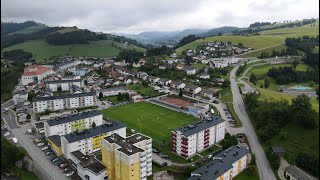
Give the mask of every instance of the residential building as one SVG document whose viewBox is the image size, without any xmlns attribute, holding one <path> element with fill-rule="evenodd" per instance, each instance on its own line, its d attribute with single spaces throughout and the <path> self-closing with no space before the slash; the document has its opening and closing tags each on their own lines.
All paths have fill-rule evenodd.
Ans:
<svg viewBox="0 0 320 180">
<path fill-rule="evenodd" d="M 62 136 L 61 137 L 61 142 L 62 152 L 63 156 L 67 159 L 71 159 L 71 152 L 77 151 L 78 150 L 87 155 L 100 150 L 101 148 L 101 142 L 104 137 L 111 135 L 115 133 L 125 136 L 126 132 L 126 127 L 121 124 L 122 123 L 116 122 L 108 122 L 108 123 L 89 129 L 85 130 L 82 132 L 78 132 L 72 133 Z"/>
<path fill-rule="evenodd" d="M 45 81 L 46 87 L 47 88 L 48 88 L 52 91 L 54 92 L 58 90 L 58 87 L 61 87 L 62 91 L 68 91 L 70 90 L 72 85 L 75 85 L 79 87 L 82 87 L 81 79 L 71 79 L 67 80 L 63 80 L 49 81 Z"/>
<path fill-rule="evenodd" d="M 108 173 L 108 178 L 111 180 L 121 179 L 122 180 L 146 180 L 148 176 L 152 176 L 152 140 L 150 137 L 143 135 L 139 133 L 133 135 L 126 138 L 116 133 L 103 139 L 102 146 L 102 162 L 107 169 Z"/>
<path fill-rule="evenodd" d="M 172 132 L 172 151 L 177 154 L 183 157 L 188 158 L 197 153 L 202 151 L 219 142 L 224 139 L 225 133 L 225 121 L 219 117 L 213 115 L 213 117 L 203 120 L 197 122 L 180 128 Z"/>
<path fill-rule="evenodd" d="M 15 105 L 17 105 L 19 103 L 27 101 L 28 95 L 28 93 L 24 90 L 19 90 L 21 91 L 17 91 L 13 93 L 13 100 Z"/>
<path fill-rule="evenodd" d="M 199 93 L 200 91 L 201 93 L 201 87 L 195 87 L 197 86 L 187 84 L 187 85 L 184 86 L 184 91 L 185 91 L 194 95 Z"/>
<path fill-rule="evenodd" d="M 84 76 L 88 73 L 88 69 L 82 68 L 76 68 L 74 72 L 74 75 L 77 76 Z"/>
<path fill-rule="evenodd" d="M 91 155 L 86 155 L 81 152 L 81 151 L 78 150 L 71 153 L 71 159 L 73 164 L 72 164 L 77 170 L 78 175 L 84 180 L 103 180 L 107 179 L 107 171 L 105 166 L 98 160 L 97 160 L 95 156 Z"/>
<path fill-rule="evenodd" d="M 173 81 L 170 83 L 170 87 L 177 90 L 182 89 L 186 86 L 185 85 L 183 82 L 177 81 Z"/>
<path fill-rule="evenodd" d="M 94 92 L 90 92 L 88 93 L 84 93 L 70 94 L 59 96 L 38 97 L 34 98 L 33 101 L 33 111 L 37 113 L 45 111 L 47 109 L 53 111 L 64 109 L 73 109 L 83 107 L 88 107 L 96 105 L 96 99 L 95 94 Z"/>
<path fill-rule="evenodd" d="M 96 91 L 96 96 L 99 97 L 100 91 L 103 95 L 103 97 L 114 96 L 118 95 L 120 93 L 126 93 L 127 91 L 125 87 L 116 87 L 114 88 L 100 89 Z"/>
<path fill-rule="evenodd" d="M 150 76 L 149 75 L 148 80 L 151 84 L 154 84 L 158 82 L 160 78 L 152 76 Z"/>
<path fill-rule="evenodd" d="M 196 170 L 191 173 L 191 177 L 188 178 L 188 180 L 228 180 L 232 179 L 242 172 L 243 170 L 247 168 L 251 160 L 251 158 L 250 151 L 247 149 L 238 145 L 236 146 L 232 146 L 225 150 L 219 153 L 212 158 L 214 159 L 210 161 L 203 166 Z"/>
<path fill-rule="evenodd" d="M 77 66 L 77 65 L 81 64 L 81 61 L 77 60 L 75 61 L 68 61 L 64 63 L 59 64 L 54 67 L 55 70 L 58 71 L 64 70 L 69 68 L 73 66 Z"/>
<path fill-rule="evenodd" d="M 289 180 L 317 180 L 317 178 L 313 177 L 309 174 L 297 167 L 293 165 L 288 166 L 285 170 L 285 177 Z"/>
<path fill-rule="evenodd" d="M 188 76 L 189 75 L 195 75 L 196 73 L 196 68 L 192 67 L 188 67 L 186 68 L 185 69 L 185 70 Z"/>
<path fill-rule="evenodd" d="M 57 156 L 62 156 L 61 140 L 61 136 L 59 135 L 53 135 L 48 137 L 47 136 L 48 144 Z"/>
<path fill-rule="evenodd" d="M 164 86 L 166 86 L 171 85 L 169 84 L 173 81 L 164 78 L 160 78 L 157 82 L 157 84 Z"/>
<path fill-rule="evenodd" d="M 38 84 L 42 82 L 45 79 L 49 77 L 49 76 L 53 74 L 52 68 L 48 66 L 32 65 L 28 65 L 24 70 L 24 72 L 21 76 L 22 85 L 34 84 Z"/>
<path fill-rule="evenodd" d="M 202 89 L 201 91 L 201 95 L 203 95 L 203 96 L 208 98 L 211 99 L 219 95 L 218 94 L 218 93 L 213 90 L 209 89 Z"/>
<path fill-rule="evenodd" d="M 210 79 L 210 75 L 206 73 L 203 73 L 199 75 L 199 78 L 202 79 Z"/>
<path fill-rule="evenodd" d="M 101 112 L 97 110 L 93 110 L 91 111 L 87 111 L 75 114 L 69 115 L 62 117 L 58 117 L 44 122 L 45 136 L 46 137 L 56 135 L 63 135 L 68 134 L 74 132 L 78 130 L 83 130 L 91 128 L 93 123 L 97 126 L 101 126 L 103 122 L 103 118 Z"/>
</svg>

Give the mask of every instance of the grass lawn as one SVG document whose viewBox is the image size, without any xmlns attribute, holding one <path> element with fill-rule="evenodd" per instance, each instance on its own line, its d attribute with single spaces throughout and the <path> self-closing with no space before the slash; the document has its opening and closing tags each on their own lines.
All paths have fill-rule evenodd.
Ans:
<svg viewBox="0 0 320 180">
<path fill-rule="evenodd" d="M 146 51 L 142 48 L 129 47 L 125 47 L 123 44 L 114 42 L 114 46 L 111 45 L 113 41 L 107 40 L 96 41 L 92 41 L 88 44 L 63 45 L 56 46 L 48 44 L 43 40 L 35 40 L 33 41 L 29 41 L 22 43 L 17 44 L 3 49 L 2 52 L 11 50 L 16 49 L 22 49 L 33 54 L 33 56 L 37 61 L 41 61 L 45 58 L 47 59 L 53 56 L 60 56 L 69 55 L 77 57 L 82 56 L 106 57 L 113 57 L 117 55 L 123 48 L 128 49 L 135 49 L 139 51 Z"/>
<path fill-rule="evenodd" d="M 106 100 L 111 102 L 115 104 L 118 103 L 123 102 L 125 101 L 119 101 L 117 98 L 117 96 L 107 96 L 109 97 L 104 97 L 103 96 L 102 101 L 105 101 Z"/>
<path fill-rule="evenodd" d="M 315 26 L 306 25 L 306 26 L 290 28 L 285 28 L 270 30 L 260 32 L 261 35 L 269 35 L 280 36 L 285 38 L 290 37 L 301 37 L 305 35 L 311 36 L 315 37 L 315 36 L 319 35 L 319 25 Z"/>
<path fill-rule="evenodd" d="M 195 63 L 197 64 L 193 64 L 192 66 L 198 69 L 209 67 L 209 65 L 201 63 Z"/>
<path fill-rule="evenodd" d="M 246 75 L 248 77 L 250 77 L 251 73 L 253 73 L 257 75 L 263 75 L 267 74 L 268 70 L 273 68 L 273 67 L 277 68 L 281 67 L 290 66 L 293 64 L 267 64 L 265 65 L 264 65 L 253 67 L 250 69 Z M 296 70 L 301 71 L 306 71 L 308 67 L 310 70 L 313 68 L 308 65 L 303 63 L 299 64 L 296 68 Z"/>
<path fill-rule="evenodd" d="M 103 110 L 103 117 L 123 122 L 127 127 L 133 129 L 138 133 L 140 130 L 140 122 L 141 120 L 141 133 L 145 134 L 149 136 L 153 139 L 153 147 L 159 150 L 163 153 L 169 155 L 169 158 L 175 162 L 182 163 L 189 162 L 183 158 L 172 153 L 170 149 L 171 141 L 171 131 L 178 128 L 189 124 L 197 120 L 195 117 L 181 113 L 168 109 L 146 102 L 141 102 L 137 103 L 131 103 L 126 105 L 115 107 L 110 108 Z M 196 155 L 192 160 L 200 159 Z"/>
<path fill-rule="evenodd" d="M 254 169 L 254 170 L 252 174 L 248 173 L 248 169 L 246 169 L 233 179 L 236 180 L 259 180 L 259 175 L 258 170 L 255 164 Z"/>
<path fill-rule="evenodd" d="M 14 167 L 14 171 L 13 169 L 15 176 L 17 176 L 19 180 L 38 180 L 38 177 L 33 173 L 24 169 L 16 167 Z"/>
<path fill-rule="evenodd" d="M 244 58 L 249 57 L 257 57 L 261 55 L 262 51 L 269 54 L 270 56 L 272 53 L 273 49 L 276 51 L 281 52 L 282 49 L 286 49 L 288 48 L 284 45 L 280 45 L 278 46 L 273 47 L 269 48 L 268 48 L 261 50 L 256 51 L 244 54 L 239 56 L 240 57 Z"/>
<path fill-rule="evenodd" d="M 242 42 L 244 46 L 256 49 L 258 49 L 262 48 L 276 45 L 284 42 L 285 38 L 283 37 L 278 36 L 266 35 L 265 36 L 261 35 L 262 36 L 247 36 L 249 37 L 243 36 L 220 36 L 208 37 L 203 39 L 199 39 L 195 41 L 178 48 L 176 50 L 177 55 L 181 55 L 182 51 L 189 49 L 193 49 L 202 44 L 202 43 L 218 41 L 223 41 L 225 42 L 230 41 L 234 44 L 238 44 L 238 43 Z"/>
<path fill-rule="evenodd" d="M 155 91 L 154 90 L 152 87 L 148 86 L 144 86 L 140 83 L 138 84 L 132 84 L 128 85 L 128 89 L 132 90 L 138 93 L 144 97 L 147 96 L 152 97 L 157 96 L 157 92 Z"/>
</svg>

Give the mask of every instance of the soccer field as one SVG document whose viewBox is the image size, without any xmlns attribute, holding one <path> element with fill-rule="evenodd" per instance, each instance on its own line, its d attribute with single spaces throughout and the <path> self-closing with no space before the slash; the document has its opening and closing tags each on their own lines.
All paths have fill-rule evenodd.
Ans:
<svg viewBox="0 0 320 180">
<path fill-rule="evenodd" d="M 140 131 L 140 120 L 141 122 L 141 132 L 149 136 L 159 143 L 163 143 L 163 141 L 171 141 L 171 131 L 182 126 L 189 124 L 197 120 L 195 117 L 181 113 L 168 109 L 146 102 L 140 102 L 138 103 L 132 103 L 125 105 L 106 109 L 102 112 L 104 117 L 123 122 L 126 126 L 135 130 L 138 132 Z"/>
</svg>

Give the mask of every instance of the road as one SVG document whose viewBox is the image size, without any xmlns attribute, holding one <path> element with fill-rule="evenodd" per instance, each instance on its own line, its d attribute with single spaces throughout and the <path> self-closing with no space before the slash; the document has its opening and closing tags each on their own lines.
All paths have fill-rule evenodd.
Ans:
<svg viewBox="0 0 320 180">
<path fill-rule="evenodd" d="M 10 100 L 6 102 L 1 105 L 1 115 L 4 119 L 6 122 L 6 123 L 9 127 L 11 129 L 19 128 L 19 125 L 16 119 L 16 115 L 14 111 L 10 109 L 9 110 L 8 112 L 4 112 L 4 108 L 8 108 L 12 106 L 13 104 L 13 100 Z"/>
<path fill-rule="evenodd" d="M 232 69 L 232 70 L 230 74 L 230 78 L 231 88 L 233 96 L 233 102 L 234 108 L 240 119 L 242 123 L 246 133 L 245 132 L 246 135 L 252 151 L 255 155 L 258 169 L 260 177 L 260 179 L 265 180 L 276 180 L 276 178 L 271 168 L 262 148 L 262 147 L 254 130 L 247 113 L 245 109 L 247 109 L 246 108 L 240 93 L 238 87 L 237 83 L 235 79 L 236 75 L 236 72 L 239 67 L 239 65 Z"/>
</svg>

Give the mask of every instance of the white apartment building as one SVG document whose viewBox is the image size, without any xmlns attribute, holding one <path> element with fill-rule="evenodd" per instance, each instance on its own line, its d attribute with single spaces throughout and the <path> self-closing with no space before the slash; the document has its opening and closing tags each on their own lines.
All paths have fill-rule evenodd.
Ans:
<svg viewBox="0 0 320 180">
<path fill-rule="evenodd" d="M 61 64 L 56 65 L 55 68 L 57 71 L 62 70 L 64 70 L 73 66 L 76 66 L 82 63 L 81 62 L 80 60 L 74 60 L 76 61 L 72 61 Z"/>
<path fill-rule="evenodd" d="M 49 76 L 53 74 L 52 68 L 48 66 L 33 65 L 29 65 L 24 69 L 24 73 L 21 75 L 21 79 L 22 85 L 29 85 L 27 84 L 32 83 L 36 84 L 40 83 L 45 79 L 49 77 Z"/>
<path fill-rule="evenodd" d="M 46 84 L 46 88 L 48 88 L 52 90 L 53 92 L 57 91 L 58 87 L 61 87 L 62 91 L 69 91 L 71 89 L 72 85 L 75 85 L 79 87 L 82 87 L 81 79 L 71 79 L 69 80 L 64 80 L 50 81 L 46 81 L 45 84 Z"/>
<path fill-rule="evenodd" d="M 193 155 L 204 150 L 217 143 L 224 139 L 225 133 L 225 121 L 219 117 L 215 116 L 205 120 L 199 121 L 193 124 L 182 127 L 172 132 L 172 151 L 177 154 L 183 157 L 188 158 Z"/>
<path fill-rule="evenodd" d="M 97 110 L 93 110 L 91 111 L 87 111 L 75 114 L 73 114 L 61 117 L 58 117 L 44 122 L 45 137 L 47 137 L 55 135 L 64 135 L 80 130 L 90 129 L 92 127 L 93 121 L 97 127 L 103 124 L 103 118 L 101 112 Z"/>
<path fill-rule="evenodd" d="M 191 173 L 191 177 L 188 178 L 188 180 L 199 180 L 197 179 L 206 180 L 210 180 L 208 179 L 217 180 L 229 180 L 234 178 L 235 177 L 245 169 L 247 168 L 249 163 L 250 163 L 251 159 L 250 151 L 247 149 L 238 145 L 236 146 L 232 146 L 216 155 L 213 159 L 203 166 L 196 170 Z"/>
<path fill-rule="evenodd" d="M 87 155 L 100 150 L 102 145 L 101 143 L 103 138 L 107 136 L 111 135 L 115 133 L 125 136 L 126 134 L 126 127 L 121 124 L 122 123 L 116 122 L 109 122 L 107 123 L 97 127 L 85 130 L 83 132 L 77 133 L 72 133 L 62 136 L 61 137 L 61 144 L 62 152 L 63 156 L 67 159 L 71 159 L 71 152 L 77 151 L 78 150 L 82 152 L 83 154 Z"/>
<path fill-rule="evenodd" d="M 103 95 L 103 97 L 114 96 L 118 95 L 120 93 L 125 93 L 128 91 L 123 87 L 114 87 L 116 88 L 100 89 L 96 91 L 96 96 L 99 97 L 100 91 Z"/>
<path fill-rule="evenodd" d="M 17 105 L 18 103 L 27 101 L 28 95 L 28 93 L 24 90 L 20 90 L 22 91 L 18 91 L 14 92 L 13 97 L 14 104 Z"/>
<path fill-rule="evenodd" d="M 95 93 L 91 92 L 89 93 L 80 93 L 57 96 L 37 97 L 33 99 L 33 111 L 36 113 L 45 111 L 47 109 L 53 111 L 64 109 L 70 109 L 83 107 L 87 107 L 96 105 L 96 100 Z"/>
</svg>

